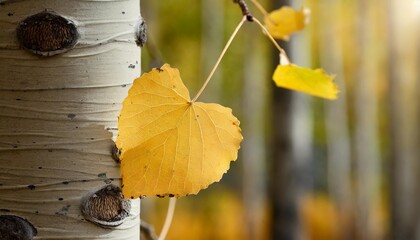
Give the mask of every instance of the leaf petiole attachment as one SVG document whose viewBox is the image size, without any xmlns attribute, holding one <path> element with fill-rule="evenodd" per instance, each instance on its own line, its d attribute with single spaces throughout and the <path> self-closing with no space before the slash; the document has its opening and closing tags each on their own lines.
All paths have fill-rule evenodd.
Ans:
<svg viewBox="0 0 420 240">
<path fill-rule="evenodd" d="M 285 62 L 291 62 L 283 48 L 280 47 L 280 46 L 269 32 L 265 26 L 256 18 L 254 16 L 254 22 L 256 22 L 260 27 L 266 35 L 271 41 L 276 48 L 277 48 L 280 53 L 281 56 L 280 59 L 284 58 Z"/>
<path fill-rule="evenodd" d="M 268 16 L 268 13 L 262 5 L 256 0 L 251 0 L 251 1 L 255 6 L 264 16 L 264 17 Z"/>
</svg>

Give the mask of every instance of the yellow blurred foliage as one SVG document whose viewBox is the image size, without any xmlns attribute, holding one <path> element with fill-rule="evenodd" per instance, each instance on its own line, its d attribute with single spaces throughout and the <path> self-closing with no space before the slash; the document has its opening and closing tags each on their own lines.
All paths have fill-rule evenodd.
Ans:
<svg viewBox="0 0 420 240">
<path fill-rule="evenodd" d="M 355 205 L 344 207 L 340 211 L 336 205 L 327 195 L 321 194 L 315 194 L 313 195 L 307 195 L 300 200 L 299 207 L 299 212 L 302 223 L 304 235 L 306 235 L 304 239 L 313 240 L 327 240 L 344 239 L 361 239 L 363 238 L 354 223 L 356 211 L 354 211 Z M 379 198 L 370 212 L 371 225 L 374 226 L 371 235 L 376 239 L 384 239 L 387 230 L 388 214 L 387 207 L 383 200 Z"/>
<path fill-rule="evenodd" d="M 216 195 L 211 195 L 209 199 L 204 202 L 204 205 L 198 206 L 195 204 L 189 204 L 181 199 L 179 207 L 176 212 L 175 218 L 172 224 L 170 232 L 168 235 L 168 240 L 184 239 L 201 239 L 205 240 L 216 239 L 246 239 L 245 232 L 242 230 L 245 228 L 244 215 L 244 211 L 240 199 L 233 193 L 225 192 L 221 192 Z"/>
<path fill-rule="evenodd" d="M 270 228 L 271 224 L 270 215 L 270 209 L 267 201 L 259 210 L 260 215 L 256 216 L 258 224 L 255 236 L 248 236 L 246 230 L 246 224 L 245 220 L 247 211 L 244 207 L 244 202 L 236 192 L 226 188 L 218 187 L 207 192 L 203 192 L 202 196 L 193 196 L 179 199 L 176 206 L 175 215 L 168 235 L 167 240 L 175 240 L 179 239 L 188 240 L 235 240 L 239 239 L 244 240 L 266 240 L 270 239 Z M 300 234 L 304 240 L 328 240 L 351 239 L 360 239 L 357 228 L 354 224 L 355 215 L 354 206 L 350 206 L 341 210 L 337 206 L 326 194 L 316 193 L 302 197 L 299 202 L 298 209 L 302 232 Z M 387 207 L 383 199 L 378 199 L 371 212 L 374 229 L 373 236 L 377 239 L 384 239 L 387 228 L 388 217 Z M 156 232 L 159 233 L 162 227 L 166 213 L 168 203 L 167 199 L 147 199 L 141 201 L 151 201 L 155 202 L 155 210 L 149 211 L 149 216 L 146 215 L 141 218 L 155 225 Z"/>
<path fill-rule="evenodd" d="M 264 21 L 267 28 L 271 35 L 276 39 L 289 40 L 289 35 L 295 32 L 302 30 L 309 21 L 309 9 L 302 8 L 301 10 L 297 11 L 292 8 L 287 6 L 284 6 L 280 8 L 271 12 L 265 17 Z"/>
<path fill-rule="evenodd" d="M 220 188 L 215 188 L 203 193 L 198 196 L 191 196 L 184 198 L 178 199 L 173 221 L 166 240 L 177 240 L 181 239 L 186 240 L 221 240 L 254 239 L 247 236 L 245 217 L 246 211 L 244 208 L 243 202 L 236 192 L 228 189 Z M 141 201 L 151 201 L 155 202 L 155 210 L 148 211 L 148 215 L 142 216 L 142 219 L 154 225 L 157 234 L 159 234 L 163 224 L 166 213 L 168 199 L 147 199 Z M 257 228 L 256 239 L 261 240 L 268 239 L 268 229 L 269 229 L 267 205 L 261 206 L 260 215 L 255 217 L 260 219 Z"/>
<path fill-rule="evenodd" d="M 303 198 L 300 203 L 300 214 L 303 224 L 306 233 L 309 239 L 314 240 L 323 240 L 328 239 L 330 240 L 339 239 L 339 214 L 336 208 L 330 200 L 330 199 L 323 195 L 317 195 L 313 196 L 307 196 Z"/>
</svg>

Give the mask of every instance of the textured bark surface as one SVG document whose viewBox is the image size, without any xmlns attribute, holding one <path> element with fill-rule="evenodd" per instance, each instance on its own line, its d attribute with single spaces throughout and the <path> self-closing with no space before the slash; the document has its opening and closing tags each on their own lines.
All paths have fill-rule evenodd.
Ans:
<svg viewBox="0 0 420 240">
<path fill-rule="evenodd" d="M 112 230 L 101 228 L 85 220 L 80 211 L 81 199 L 86 195 L 99 189 L 106 184 L 120 185 L 119 165 L 111 158 L 112 140 L 116 133 L 117 118 L 122 101 L 132 80 L 140 74 L 140 53 L 134 41 L 133 29 L 139 13 L 139 2 L 134 0 L 120 1 L 90 1 L 74 0 L 70 1 L 50 0 L 36 1 L 32 0 L 22 1 L 0 1 L 0 210 L 0 214 L 16 215 L 25 218 L 35 226 L 38 232 L 37 239 L 139 239 L 139 201 L 132 201 L 130 214 L 124 223 Z M 20 21 L 31 15 L 44 11 L 45 8 L 75 21 L 81 37 L 75 48 L 65 53 L 52 57 L 40 57 L 20 48 L 16 38 L 16 28 Z"/>
</svg>

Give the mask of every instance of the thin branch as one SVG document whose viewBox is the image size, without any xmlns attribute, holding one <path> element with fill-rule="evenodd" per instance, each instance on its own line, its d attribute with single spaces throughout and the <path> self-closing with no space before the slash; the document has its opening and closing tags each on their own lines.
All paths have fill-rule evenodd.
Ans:
<svg viewBox="0 0 420 240">
<path fill-rule="evenodd" d="M 171 199 L 170 197 L 168 209 L 166 217 L 163 228 L 159 237 L 158 240 L 163 240 L 165 239 L 170 227 L 174 214 L 176 202 L 176 198 L 174 197 L 172 197 Z"/>
<path fill-rule="evenodd" d="M 248 7 L 244 0 L 233 0 L 233 2 L 238 4 L 240 6 L 243 16 L 246 16 L 246 19 L 251 22 L 253 21 L 253 17 L 254 18 L 250 12 Z"/>
<path fill-rule="evenodd" d="M 245 21 L 247 20 L 247 16 L 245 14 L 241 21 L 238 25 L 229 39 L 221 54 L 211 72 L 207 78 L 205 82 L 194 98 L 190 101 L 194 103 L 197 99 L 202 93 L 206 87 L 209 82 L 211 78 L 214 74 L 221 61 L 230 45 Z"/>
<path fill-rule="evenodd" d="M 265 8 L 260 4 L 262 3 L 260 3 L 256 0 L 251 0 L 251 1 L 256 7 L 264 16 L 265 18 L 268 14 L 268 13 Z"/>
<path fill-rule="evenodd" d="M 285 58 L 286 61 L 290 63 L 291 62 L 286 53 L 279 45 L 273 37 L 261 22 L 256 18 L 254 18 L 254 22 L 256 22 L 264 32 L 266 35 L 272 42 L 279 51 L 281 55 Z"/>
</svg>

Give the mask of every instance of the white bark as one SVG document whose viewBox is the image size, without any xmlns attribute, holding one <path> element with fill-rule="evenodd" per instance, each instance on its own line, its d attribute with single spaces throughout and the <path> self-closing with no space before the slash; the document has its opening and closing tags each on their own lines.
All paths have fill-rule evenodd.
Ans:
<svg viewBox="0 0 420 240">
<path fill-rule="evenodd" d="M 24 217 L 34 224 L 38 231 L 37 239 L 139 239 L 139 200 L 132 201 L 132 209 L 129 218 L 121 225 L 113 230 L 101 228 L 85 220 L 80 211 L 80 202 L 82 197 L 107 183 L 120 184 L 119 166 L 111 157 L 112 138 L 116 136 L 117 118 L 122 101 L 132 80 L 139 75 L 140 65 L 140 52 L 134 42 L 133 26 L 140 12 L 138 1 L 132 0 L 121 1 L 45 0 L 41 1 L 29 0 L 23 1 L 11 0 L 0 6 L 0 214 L 11 214 Z M 71 18 L 78 24 L 81 35 L 79 44 L 72 51 L 53 57 L 39 57 L 19 48 L 15 35 L 15 30 L 18 23 L 26 17 L 40 12 L 46 9 L 53 10 L 58 14 Z"/>
</svg>

